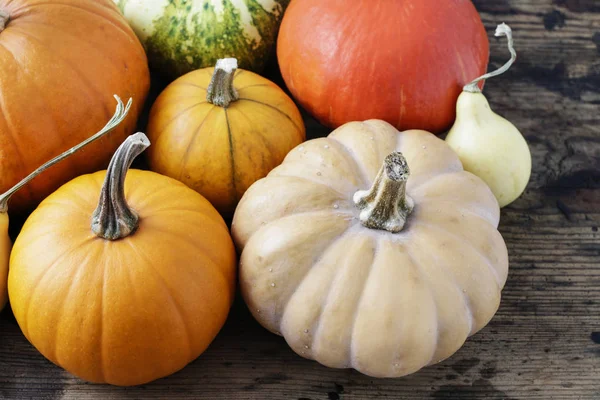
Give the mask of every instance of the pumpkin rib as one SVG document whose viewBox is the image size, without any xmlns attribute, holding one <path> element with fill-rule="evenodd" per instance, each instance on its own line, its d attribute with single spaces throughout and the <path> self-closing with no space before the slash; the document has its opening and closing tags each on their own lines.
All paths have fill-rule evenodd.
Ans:
<svg viewBox="0 0 600 400">
<path fill-rule="evenodd" d="M 314 331 L 313 338 L 312 342 L 314 343 L 316 338 L 321 335 L 321 331 L 323 318 L 323 314 L 332 300 L 333 294 L 331 289 L 327 294 L 324 304 L 321 309 L 318 319 L 317 325 Z M 352 260 L 345 260 L 344 264 L 336 268 L 335 274 L 334 278 L 331 283 L 331 286 L 334 286 L 336 280 L 339 280 L 340 272 L 341 268 L 345 267 L 348 268 L 348 266 L 352 264 Z M 349 234 L 352 230 L 351 226 L 344 234 Z M 351 357 L 347 362 L 349 367 L 352 363 Z M 373 238 L 369 236 L 369 241 L 372 245 L 373 242 Z M 332 246 L 336 243 L 332 243 L 328 248 L 328 251 Z M 370 264 L 371 266 L 374 258 L 374 256 Z M 357 303 L 358 305 L 360 302 L 360 298 Z"/>
<path fill-rule="evenodd" d="M 240 198 L 237 187 L 236 178 L 235 160 L 234 151 L 235 153 L 233 142 L 233 138 L 231 130 L 227 108 L 223 108 L 226 121 L 227 130 L 229 143 L 230 165 L 232 173 L 231 174 L 231 181 L 233 188 L 233 201 L 236 205 L 239 202 Z"/>
<path fill-rule="evenodd" d="M 273 159 L 275 154 L 276 154 L 270 140 L 265 136 L 261 130 L 257 130 L 252 133 L 254 133 L 261 138 L 263 143 L 267 150 L 272 161 Z M 235 111 L 241 115 L 243 117 L 249 122 L 248 126 L 252 126 L 252 120 L 243 112 L 242 111 L 241 106 L 240 108 L 236 108 Z M 275 165 L 279 163 L 274 163 L 270 162 L 269 165 Z"/>
<path fill-rule="evenodd" d="M 264 106 L 268 107 L 276 111 L 287 118 L 292 124 L 296 129 L 302 139 L 303 139 L 302 129 L 297 125 L 296 124 L 290 116 L 282 111 L 278 108 L 270 104 L 244 97 L 244 98 L 240 97 L 237 101 L 248 101 L 263 105 Z"/>
<path fill-rule="evenodd" d="M 104 257 L 104 268 L 103 275 L 102 288 L 100 296 L 101 307 L 101 313 L 99 335 L 100 352 L 99 356 L 100 360 L 100 372 L 102 381 L 106 382 L 107 381 L 105 372 L 107 369 L 105 365 L 105 362 L 107 358 L 105 355 L 105 328 L 106 324 L 105 319 L 106 311 L 105 307 L 106 305 L 105 296 L 107 284 L 107 278 L 106 276 L 108 272 L 107 263 L 108 263 L 106 257 Z"/>
<path fill-rule="evenodd" d="M 168 127 L 170 124 L 174 122 L 192 109 L 200 105 L 205 104 L 208 102 L 206 101 L 202 101 L 198 103 L 196 103 L 182 110 L 173 117 L 166 123 L 165 124 L 159 132 L 153 135 L 153 141 L 157 143 L 159 139 L 164 132 Z M 160 99 L 156 101 L 158 102 Z"/>
<path fill-rule="evenodd" d="M 95 238 L 89 237 L 75 245 L 71 247 L 67 250 L 60 254 L 53 262 L 48 265 L 46 269 L 37 280 L 29 291 L 29 295 L 27 305 L 23 308 L 26 309 L 25 314 L 24 321 L 30 321 L 33 319 L 28 316 L 31 312 L 32 300 L 34 299 L 36 292 L 40 285 L 43 280 L 54 267 L 66 256 L 77 250 L 77 249 Z M 27 325 L 22 328 L 24 334 L 29 340 L 29 326 Z"/>
<path fill-rule="evenodd" d="M 307 278 L 310 272 L 314 270 L 314 266 L 322 259 L 329 249 L 347 235 L 351 228 L 346 227 L 339 235 L 334 237 L 329 244 L 325 246 L 321 252 L 315 257 L 313 263 L 307 270 L 306 274 L 301 278 L 293 291 L 290 295 L 281 309 L 284 310 L 281 316 L 280 321 L 284 319 L 285 313 L 286 308 L 287 310 L 288 305 L 293 297 L 297 294 L 299 289 Z M 296 217 L 304 213 L 295 214 L 292 216 Z"/>
<path fill-rule="evenodd" d="M 369 187 L 371 183 L 366 170 L 365 169 L 364 165 L 357 160 L 354 154 L 354 152 L 343 143 L 341 141 L 337 140 L 335 136 L 331 136 L 327 138 L 330 139 L 334 142 L 338 144 L 346 156 L 345 158 L 351 160 L 349 164 L 354 166 L 356 171 L 360 174 L 365 188 Z"/>
<path fill-rule="evenodd" d="M 200 131 L 204 125 L 205 122 L 208 118 L 210 114 L 214 111 L 217 106 L 212 106 L 206 113 L 204 117 L 201 121 L 198 127 L 194 132 L 186 149 L 182 157 L 182 160 L 179 168 L 180 172 L 178 179 L 178 181 L 182 181 L 183 175 L 184 175 L 185 167 L 186 166 L 194 143 L 198 137 Z M 159 140 L 157 136 L 156 141 Z M 205 103 L 207 102 L 202 102 Z"/>
<path fill-rule="evenodd" d="M 72 3 L 65 3 L 54 1 L 50 2 L 42 3 L 36 3 L 30 6 L 30 9 L 20 10 L 23 14 L 37 7 L 50 6 L 61 6 L 76 9 L 92 14 L 97 17 L 100 17 L 108 22 L 119 30 L 127 36 L 131 40 L 132 36 L 131 33 L 126 30 L 123 25 L 117 25 L 113 19 L 108 17 L 108 14 L 102 13 L 97 13 L 88 8 L 78 6 Z M 91 4 L 97 4 L 102 2 L 95 1 Z M 116 10 L 109 10 L 114 12 Z"/>
<path fill-rule="evenodd" d="M 408 247 L 404 244 L 395 243 L 397 245 L 402 246 L 409 259 L 411 263 L 413 268 L 417 271 L 420 278 L 427 284 L 423 285 L 426 286 L 433 305 L 434 305 L 435 315 L 434 321 L 437 333 L 435 342 L 433 346 L 432 345 L 433 350 L 430 359 L 423 365 L 429 365 L 433 361 L 440 338 L 439 319 L 439 311 L 436 299 L 432 292 L 430 280 L 423 272 L 423 267 L 416 261 Z"/>
<path fill-rule="evenodd" d="M 462 289 L 455 277 L 449 273 L 448 269 L 440 266 L 447 264 L 441 261 L 439 257 L 435 253 L 433 249 L 423 254 L 426 254 L 432 258 L 438 266 L 437 270 L 442 272 L 448 279 L 452 281 L 455 286 L 461 290 L 458 290 L 462 297 L 468 313 L 469 327 L 469 333 L 462 343 L 470 336 L 475 333 L 473 331 L 476 326 L 470 299 L 467 295 Z M 429 244 L 424 241 L 424 243 Z"/>
<path fill-rule="evenodd" d="M 40 89 L 39 85 L 35 83 L 35 79 L 29 79 L 28 82 L 35 88 L 40 99 L 47 105 L 51 104 L 51 102 L 47 100 L 46 93 L 45 91 Z M 9 50 L 9 54 L 11 54 L 16 64 L 24 75 L 31 76 L 31 75 L 26 68 L 23 68 L 23 64 L 14 56 L 14 53 Z M 77 168 L 77 164 L 76 166 L 74 159 L 75 158 L 67 157 L 67 159 L 62 161 L 63 164 L 71 164 L 71 168 Z M 69 144 L 65 141 L 65 137 L 61 135 L 60 137 L 61 139 L 61 148 L 68 148 Z M 55 127 L 59 127 L 55 118 L 50 118 L 54 124 Z M 34 196 L 30 186 L 26 185 L 31 196 Z M 19 160 L 23 160 L 23 155 L 18 151 Z M 46 106 L 45 109 L 48 110 L 52 110 L 52 107 Z M 59 129 L 55 129 L 55 131 L 59 131 Z M 0 106 L 0 112 L 2 109 Z M 26 174 L 28 171 L 25 171 Z M 11 133 L 11 137 L 13 137 Z"/>
<path fill-rule="evenodd" d="M 257 87 L 273 87 L 273 85 L 266 83 L 262 84 L 253 84 L 246 86 L 240 87 L 236 87 L 236 89 L 239 93 L 240 92 L 247 89 Z"/>
<path fill-rule="evenodd" d="M 381 246 L 381 238 L 377 238 L 374 242 L 375 243 L 375 247 L 373 251 L 373 257 L 372 261 L 369 265 L 369 271 L 366 278 L 363 283 L 358 300 L 356 303 L 356 307 L 353 314 L 352 323 L 350 329 L 350 345 L 349 354 L 350 364 L 354 366 L 354 355 L 355 351 L 354 347 L 354 342 L 355 329 L 358 313 L 360 312 L 361 306 L 364 296 L 365 289 L 368 283 L 372 279 L 373 273 L 373 265 L 375 264 L 375 260 L 378 254 L 378 251 Z"/>
<path fill-rule="evenodd" d="M 429 250 L 431 251 L 424 252 L 425 257 L 429 257 L 432 261 L 431 265 L 436 265 L 435 270 L 441 272 L 445 277 L 448 281 L 452 282 L 452 285 L 457 288 L 457 292 L 463 301 L 467 314 L 468 318 L 467 319 L 469 324 L 468 328 L 468 332 L 462 341 L 461 347 L 470 335 L 474 326 L 474 317 L 471 310 L 471 306 L 469 298 L 459 285 L 456 279 L 453 275 L 449 273 L 447 268 L 442 267 L 444 264 L 435 253 L 436 252 Z M 432 365 L 439 361 L 437 360 L 432 360 L 426 365 Z M 414 258 L 412 254 L 410 255 Z"/>
<path fill-rule="evenodd" d="M 345 198 L 349 195 L 347 193 L 343 193 L 324 183 L 316 181 L 312 179 L 310 179 L 304 176 L 296 175 L 287 175 L 277 173 L 271 176 L 275 177 L 290 178 L 298 179 L 313 183 L 313 184 L 325 187 L 338 194 L 341 198 Z"/>
<path fill-rule="evenodd" d="M 498 273 L 492 264 L 488 257 L 483 254 L 473 245 L 469 242 L 467 242 L 467 246 L 471 248 L 478 256 L 484 260 L 486 265 L 491 273 L 497 286 L 499 291 L 502 287 Z M 425 226 L 443 232 L 457 241 L 462 243 L 464 238 L 437 225 L 430 223 L 419 221 L 419 225 Z"/>
<path fill-rule="evenodd" d="M 176 237 L 181 243 L 185 243 L 189 245 L 198 248 L 197 243 L 190 242 L 188 238 L 184 236 L 178 235 L 171 231 L 162 229 L 155 225 L 153 225 L 153 229 L 165 235 L 170 235 Z M 212 253 L 210 251 L 208 252 L 205 251 L 204 253 L 206 257 L 215 268 L 218 272 L 219 271 L 225 281 L 229 278 L 225 276 L 226 272 L 219 267 L 220 263 L 212 257 Z M 207 249 L 210 250 L 210 248 Z"/>
<path fill-rule="evenodd" d="M 8 136 L 10 139 L 17 154 L 17 159 L 19 163 L 21 171 L 24 171 L 19 175 L 23 176 L 27 173 L 27 169 L 24 162 L 23 152 L 19 148 L 17 139 L 15 137 L 14 133 L 16 130 L 11 127 L 12 123 L 10 121 L 9 115 L 6 111 L 6 102 L 2 93 L 4 91 L 0 90 L 0 117 L 0 121 L 4 121 L 4 125 L 7 127 L 6 132 L 8 132 Z M 34 195 L 31 189 L 31 185 L 25 185 L 21 190 L 27 193 L 31 197 Z M 0 48 L 4 48 L 12 57 L 12 53 L 7 49 L 2 41 L 0 41 Z M 17 62 L 13 55 L 16 64 Z"/>
<path fill-rule="evenodd" d="M 177 80 L 172 83 L 173 86 L 191 86 L 202 90 L 206 92 L 208 88 L 202 87 L 191 82 L 183 81 L 177 81 Z"/>
<path fill-rule="evenodd" d="M 145 260 L 146 266 L 145 270 L 151 270 L 158 278 L 158 280 L 164 288 L 168 298 L 180 321 L 186 336 L 186 343 L 188 351 L 188 360 L 193 360 L 193 351 L 190 331 L 188 326 L 185 321 L 184 315 L 180 303 L 179 305 L 172 294 L 168 284 L 164 277 L 160 274 L 147 254 L 138 250 L 131 240 L 129 242 L 130 248 L 135 252 L 137 256 Z"/>
<path fill-rule="evenodd" d="M 80 69 L 73 64 L 68 60 L 58 53 L 54 52 L 52 54 L 56 59 L 61 61 L 65 65 L 75 72 L 75 74 L 84 84 L 83 86 L 87 87 L 92 93 L 93 91 L 93 96 L 88 97 L 92 99 L 96 99 L 96 101 L 91 103 L 101 103 L 101 107 L 98 107 L 98 109 L 102 108 L 106 117 L 106 121 L 110 118 L 113 112 L 108 109 L 106 103 L 101 101 L 101 100 L 105 94 L 98 90 L 86 76 L 82 73 Z M 26 31 L 21 30 L 21 34 L 28 37 L 32 40 L 36 42 L 40 45 L 42 49 L 47 50 L 43 42 L 34 36 L 33 36 Z"/>
</svg>

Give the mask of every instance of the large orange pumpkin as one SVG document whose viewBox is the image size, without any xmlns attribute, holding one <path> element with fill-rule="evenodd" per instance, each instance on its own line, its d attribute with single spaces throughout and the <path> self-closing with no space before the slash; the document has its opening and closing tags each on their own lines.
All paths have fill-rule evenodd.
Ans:
<svg viewBox="0 0 600 400">
<path fill-rule="evenodd" d="M 149 75 L 146 56 L 140 43 L 111 0 L 0 0 L 0 192 L 4 192 L 44 162 L 85 139 L 90 132 L 98 131 L 111 116 L 114 105 L 113 93 L 123 98 L 133 98 L 133 107 L 126 121 L 112 133 L 60 164 L 47 171 L 42 178 L 33 181 L 14 196 L 11 203 L 11 211 L 21 212 L 30 209 L 64 182 L 82 173 L 91 172 L 105 167 L 111 155 L 126 136 L 133 131 L 149 87 Z"/>
<path fill-rule="evenodd" d="M 384 1 L 362 0 L 293 0 L 285 13 L 278 38 L 277 53 L 282 75 L 294 98 L 323 124 L 335 127 L 347 122 L 375 118 L 384 120 L 403 130 L 416 128 L 438 133 L 449 127 L 454 120 L 456 101 L 464 85 L 484 73 L 487 66 L 489 46 L 485 29 L 475 8 L 470 0 L 394 0 Z"/>
<path fill-rule="evenodd" d="M 44 200 L 29 217 L 15 243 L 11 255 L 8 287 L 11 304 L 15 317 L 27 339 L 48 359 L 83 379 L 119 385 L 141 384 L 170 374 L 182 368 L 205 350 L 223 325 L 234 297 L 236 260 L 234 247 L 226 225 L 220 215 L 202 196 L 178 181 L 149 171 L 127 170 L 133 160 L 149 143 L 142 133 L 131 136 L 118 150 L 106 171 L 81 176 L 71 181 Z"/>
</svg>

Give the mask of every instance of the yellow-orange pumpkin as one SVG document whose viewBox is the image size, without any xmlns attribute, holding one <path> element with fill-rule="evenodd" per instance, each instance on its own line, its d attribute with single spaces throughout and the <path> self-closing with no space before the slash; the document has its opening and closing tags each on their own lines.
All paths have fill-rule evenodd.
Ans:
<svg viewBox="0 0 600 400">
<path fill-rule="evenodd" d="M 111 155 L 126 136 L 133 131 L 149 87 L 149 73 L 145 53 L 139 41 L 111 0 L 84 1 L 80 0 L 0 0 L 0 192 L 4 192 L 43 163 L 86 138 L 90 132 L 97 132 L 112 115 L 114 101 L 112 93 L 124 98 L 133 98 L 134 104 L 128 119 L 112 133 L 45 173 L 43 179 L 35 179 L 12 198 L 11 211 L 18 212 L 29 210 L 62 184 L 75 176 L 105 167 Z"/>
<path fill-rule="evenodd" d="M 73 374 L 88 381 L 124 385 L 142 384 L 175 372 L 197 357 L 206 349 L 224 323 L 234 296 L 235 280 L 235 252 L 227 227 L 218 212 L 199 194 L 177 181 L 149 171 L 127 170 L 132 161 L 149 143 L 142 133 L 131 136 L 117 151 L 108 170 L 78 177 L 62 187 L 43 201 L 26 222 L 14 245 L 10 260 L 9 295 L 14 314 L 25 336 L 44 356 Z"/>
<path fill-rule="evenodd" d="M 206 68 L 191 72 L 176 80 L 163 91 L 152 107 L 147 134 L 153 142 L 148 154 L 151 169 L 162 174 L 178 179 L 204 196 L 225 216 L 231 216 L 239 200 L 250 185 L 281 163 L 287 153 L 305 139 L 305 128 L 300 114 L 294 103 L 278 86 L 266 79 L 249 71 L 237 70 L 236 59 L 221 59 L 217 64 L 217 68 Z"/>
</svg>

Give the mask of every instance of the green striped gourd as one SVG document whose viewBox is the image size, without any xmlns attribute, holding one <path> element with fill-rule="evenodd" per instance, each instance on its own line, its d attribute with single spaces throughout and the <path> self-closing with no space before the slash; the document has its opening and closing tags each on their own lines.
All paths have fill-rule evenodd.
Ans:
<svg viewBox="0 0 600 400">
<path fill-rule="evenodd" d="M 219 58 L 234 57 L 238 59 L 239 67 L 257 72 L 262 71 L 273 48 L 283 13 L 290 0 L 114 0 L 146 48 L 151 68 L 162 72 L 172 79 L 196 69 L 213 66 Z"/>
</svg>

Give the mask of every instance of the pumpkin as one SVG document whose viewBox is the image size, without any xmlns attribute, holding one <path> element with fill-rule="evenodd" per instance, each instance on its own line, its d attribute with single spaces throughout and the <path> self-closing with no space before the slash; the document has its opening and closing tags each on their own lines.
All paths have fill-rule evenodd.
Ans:
<svg viewBox="0 0 600 400">
<path fill-rule="evenodd" d="M 233 239 L 241 251 L 240 280 L 243 296 L 255 318 L 267 329 L 283 336 L 295 352 L 330 367 L 351 368 L 375 377 L 400 377 L 445 359 L 458 350 L 467 338 L 485 326 L 497 310 L 508 269 L 507 249 L 498 231 L 499 207 L 494 195 L 482 180 L 464 170 L 457 156 L 444 141 L 425 131 L 411 130 L 400 133 L 385 121 L 371 120 L 345 124 L 327 137 L 309 141 L 291 151 L 282 164 L 248 190 L 238 206 L 232 224 Z"/>
<path fill-rule="evenodd" d="M 146 48 L 151 67 L 173 79 L 193 70 L 213 66 L 218 59 L 226 57 L 237 57 L 241 67 L 258 73 L 262 72 L 273 49 L 280 23 L 289 0 L 155 0 L 151 1 L 135 0 L 114 0 Z"/>
<path fill-rule="evenodd" d="M 295 0 L 289 6 L 283 19 L 277 43 L 277 55 L 281 72 L 287 86 L 296 100 L 322 123 L 330 127 L 337 127 L 347 122 L 376 118 L 385 120 L 399 129 L 421 129 L 439 133 L 450 127 L 455 117 L 455 104 L 463 86 L 485 72 L 488 60 L 489 46 L 485 29 L 475 8 L 470 0 L 411 0 L 374 2 L 370 0 Z"/>
<path fill-rule="evenodd" d="M 21 214 L 32 209 L 44 198 L 64 183 L 78 175 L 105 168 L 112 154 L 126 136 L 133 131 L 149 87 L 149 72 L 143 47 L 114 4 L 109 0 L 85 1 L 75 0 L 0 0 L 0 73 L 0 172 L 0 193 L 7 190 L 43 163 L 87 138 L 90 132 L 97 132 L 110 116 L 114 100 L 111 96 L 114 92 L 123 98 L 134 98 L 134 105 L 126 121 L 113 132 L 45 173 L 43 179 L 35 179 L 12 198 L 11 211 Z"/>
<path fill-rule="evenodd" d="M 52 166 L 79 151 L 86 146 L 102 137 L 119 125 L 127 115 L 132 103 L 131 98 L 125 108 L 120 98 L 115 95 L 117 102 L 117 107 L 114 115 L 101 130 L 89 138 L 65 152 L 42 165 L 6 192 L 0 195 L 0 312 L 4 307 L 8 299 L 7 284 L 10 254 L 12 246 L 8 231 L 9 227 L 8 202 L 13 195 L 37 176 Z"/>
<path fill-rule="evenodd" d="M 278 86 L 266 79 L 246 70 L 237 70 L 236 59 L 223 59 L 218 61 L 216 67 L 194 71 L 174 81 L 162 92 L 152 107 L 147 128 L 149 137 L 155 144 L 149 149 L 148 160 L 152 170 L 179 180 L 203 195 L 226 217 L 231 217 L 238 201 L 249 186 L 279 164 L 290 150 L 305 139 L 305 130 L 302 118 L 295 104 Z"/>
<path fill-rule="evenodd" d="M 15 317 L 25 336 L 46 358 L 82 379 L 119 385 L 142 384 L 175 372 L 200 355 L 214 338 L 224 323 L 234 296 L 235 280 L 235 251 L 226 223 L 206 199 L 176 180 L 149 171 L 133 170 L 127 171 L 132 161 L 149 143 L 145 135 L 139 133 L 129 137 L 117 151 L 107 170 L 81 176 L 64 185 L 43 201 L 27 220 L 15 242 L 11 256 L 8 286 L 9 296 Z"/>
</svg>

